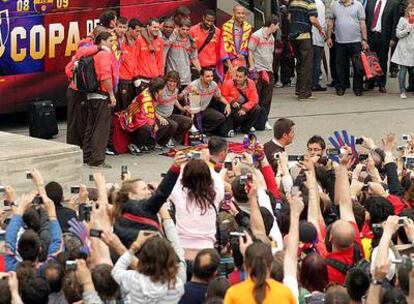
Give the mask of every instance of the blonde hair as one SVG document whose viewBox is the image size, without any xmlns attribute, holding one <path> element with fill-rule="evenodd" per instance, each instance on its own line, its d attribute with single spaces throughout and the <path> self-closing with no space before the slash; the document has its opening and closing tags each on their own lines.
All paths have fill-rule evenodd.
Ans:
<svg viewBox="0 0 414 304">
<path fill-rule="evenodd" d="M 408 18 L 409 16 L 409 11 L 413 9 L 414 9 L 414 2 L 410 2 L 407 6 L 406 10 L 405 11 L 405 17 Z"/>
<path fill-rule="evenodd" d="M 112 214 L 112 220 L 113 222 L 117 219 L 122 215 L 122 210 L 124 205 L 129 199 L 129 193 L 133 192 L 134 188 L 134 184 L 137 182 L 142 181 L 142 179 L 137 178 L 135 179 L 127 180 L 123 182 L 120 189 L 118 190 Z"/>
</svg>

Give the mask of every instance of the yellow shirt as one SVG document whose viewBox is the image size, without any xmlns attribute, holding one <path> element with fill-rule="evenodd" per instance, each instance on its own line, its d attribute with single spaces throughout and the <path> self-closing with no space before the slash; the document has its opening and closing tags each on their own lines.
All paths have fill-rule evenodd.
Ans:
<svg viewBox="0 0 414 304">
<path fill-rule="evenodd" d="M 224 304 L 252 304 L 256 303 L 254 299 L 253 291 L 254 289 L 254 282 L 250 278 L 245 281 L 231 287 L 227 292 L 224 300 Z M 266 291 L 266 295 L 263 304 L 297 304 L 292 293 L 288 287 L 272 279 L 267 280 L 268 287 Z"/>
</svg>

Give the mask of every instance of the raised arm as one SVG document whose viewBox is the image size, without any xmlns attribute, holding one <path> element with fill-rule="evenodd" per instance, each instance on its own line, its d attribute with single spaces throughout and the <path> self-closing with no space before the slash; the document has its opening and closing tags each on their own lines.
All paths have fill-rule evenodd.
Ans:
<svg viewBox="0 0 414 304">
<path fill-rule="evenodd" d="M 344 146 L 345 152 L 341 157 L 339 165 L 335 169 L 336 176 L 335 185 L 335 203 L 339 204 L 340 214 L 340 218 L 346 221 L 356 222 L 355 217 L 353 212 L 352 201 L 350 191 L 350 185 L 348 175 L 348 167 L 352 162 L 353 157 L 351 148 Z"/>
</svg>

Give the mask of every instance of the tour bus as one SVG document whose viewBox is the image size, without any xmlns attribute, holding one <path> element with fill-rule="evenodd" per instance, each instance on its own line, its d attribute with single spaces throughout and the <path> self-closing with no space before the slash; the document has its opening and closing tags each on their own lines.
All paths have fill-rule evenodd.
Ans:
<svg viewBox="0 0 414 304">
<path fill-rule="evenodd" d="M 232 8 L 237 2 L 243 4 L 249 11 L 247 19 L 258 27 L 257 20 L 263 21 L 268 10 L 266 6 L 270 1 L 243 0 L 239 1 L 229 0 L 82 0 L 0 0 L 0 114 L 14 112 L 25 111 L 29 102 L 37 100 L 52 100 L 56 106 L 64 105 L 67 82 L 64 72 L 64 68 L 76 50 L 78 41 L 88 36 L 99 21 L 99 16 L 104 10 L 111 9 L 117 11 L 118 16 L 129 18 L 136 17 L 143 22 L 150 17 L 172 16 L 178 7 L 184 5 L 192 11 L 192 22 L 198 22 L 206 9 L 217 9 L 218 22 L 222 24 L 231 14 Z"/>
</svg>

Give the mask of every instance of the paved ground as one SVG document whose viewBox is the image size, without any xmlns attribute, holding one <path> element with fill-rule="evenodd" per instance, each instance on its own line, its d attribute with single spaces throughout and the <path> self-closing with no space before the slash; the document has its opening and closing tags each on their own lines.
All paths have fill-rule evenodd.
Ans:
<svg viewBox="0 0 414 304">
<path fill-rule="evenodd" d="M 272 124 L 278 117 L 288 117 L 294 120 L 296 124 L 296 138 L 294 144 L 288 149 L 293 153 L 303 153 L 304 147 L 308 138 L 315 134 L 319 134 L 326 138 L 336 130 L 341 130 L 345 129 L 355 136 L 369 136 L 374 138 L 378 141 L 386 132 L 391 131 L 401 134 L 414 132 L 414 95 L 410 94 L 408 99 L 402 101 L 399 97 L 396 79 L 391 79 L 388 88 L 388 94 L 381 94 L 377 91 L 368 92 L 362 97 L 355 97 L 350 89 L 343 97 L 335 96 L 333 89 L 323 93 L 315 94 L 317 100 L 306 102 L 298 102 L 293 95 L 293 88 L 274 89 L 270 120 Z M 141 156 L 121 155 L 113 157 L 108 157 L 107 161 L 114 167 L 110 170 L 104 170 L 109 181 L 114 181 L 119 178 L 121 165 L 128 165 L 129 170 L 136 176 L 149 180 L 160 180 L 160 172 L 165 172 L 171 162 L 169 158 L 154 153 L 149 155 Z M 22 123 L 15 123 L 3 118 L 0 122 L 0 130 L 24 134 L 28 134 L 26 126 Z M 62 121 L 59 125 L 60 135 L 54 140 L 65 142 L 66 123 Z M 262 143 L 272 138 L 272 131 L 264 131 L 257 134 Z M 84 181 L 88 181 L 88 175 L 92 170 L 85 166 L 83 170 Z M 237 141 L 241 140 L 243 136 L 237 136 L 231 140 Z"/>
</svg>

